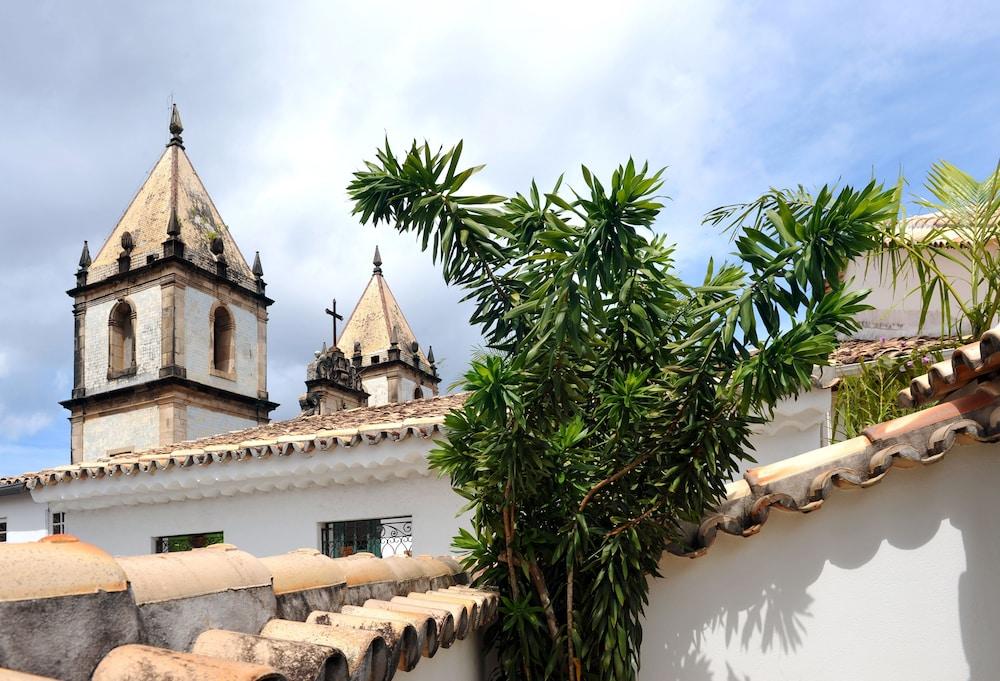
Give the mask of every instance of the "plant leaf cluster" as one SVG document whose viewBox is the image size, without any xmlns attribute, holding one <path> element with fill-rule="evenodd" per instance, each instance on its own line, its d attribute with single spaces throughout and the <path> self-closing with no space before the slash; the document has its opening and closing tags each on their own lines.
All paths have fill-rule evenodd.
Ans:
<svg viewBox="0 0 1000 681">
<path fill-rule="evenodd" d="M 915 231 L 907 220 L 891 220 L 882 225 L 883 233 L 871 260 L 879 264 L 884 278 L 905 295 L 920 295 L 921 306 L 918 327 L 924 331 L 932 306 L 942 310 L 938 328 L 928 330 L 944 336 L 971 336 L 977 338 L 997 322 L 1000 311 L 1000 164 L 982 181 L 944 160 L 932 165 L 925 182 L 927 196 L 916 200 L 917 205 L 932 212 L 934 220 L 923 220 L 923 228 Z"/>
<path fill-rule="evenodd" d="M 780 400 L 809 388 L 814 366 L 825 362 L 839 334 L 854 331 L 853 315 L 864 308 L 864 292 L 847 292 L 840 278 L 847 262 L 872 248 L 879 235 L 878 224 L 894 214 L 895 194 L 873 183 L 861 189 L 821 190 L 814 196 L 771 192 L 759 202 L 759 215 L 721 209 L 716 217 L 734 222 L 735 261 L 708 265 L 701 283 L 684 283 L 675 272 L 674 248 L 651 229 L 661 210 L 662 173 L 629 160 L 603 181 L 584 166 L 579 192 L 558 181 L 545 193 L 532 181 L 525 192 L 508 197 L 462 191 L 479 167 L 461 167 L 462 144 L 436 152 L 425 142 L 398 156 L 387 142 L 354 178 L 348 189 L 361 220 L 411 233 L 441 266 L 446 283 L 462 287 L 475 308 L 470 321 L 481 329 L 489 352 L 478 356 L 464 376 L 465 406 L 446 417 L 447 437 L 431 454 L 432 466 L 447 474 L 472 513 L 472 528 L 455 538 L 471 569 L 502 594 L 501 622 L 490 634 L 505 679 L 635 679 L 649 585 L 666 542 L 681 540 L 681 523 L 695 522 L 718 501 L 749 448 L 750 428 Z"/>
</svg>

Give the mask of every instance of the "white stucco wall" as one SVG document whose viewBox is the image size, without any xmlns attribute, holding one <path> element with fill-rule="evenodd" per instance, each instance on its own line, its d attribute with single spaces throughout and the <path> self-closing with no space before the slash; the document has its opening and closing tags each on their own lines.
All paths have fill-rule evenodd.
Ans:
<svg viewBox="0 0 1000 681">
<path fill-rule="evenodd" d="M 388 403 L 388 378 L 381 376 L 362 381 L 363 388 L 369 395 L 368 406 L 380 406 Z"/>
<path fill-rule="evenodd" d="M 0 496 L 0 519 L 5 519 L 7 524 L 7 543 L 13 543 L 36 541 L 48 534 L 48 524 L 47 505 L 33 502 L 30 492 L 25 491 L 18 494 Z"/>
<path fill-rule="evenodd" d="M 186 410 L 187 414 L 187 439 L 194 439 L 241 429 L 249 428 L 258 424 L 255 420 L 243 418 L 229 414 L 209 410 L 197 407 L 188 406 Z"/>
<path fill-rule="evenodd" d="M 776 462 L 818 448 L 828 443 L 824 441 L 826 424 L 832 405 L 832 395 L 831 390 L 817 387 L 795 398 L 783 400 L 776 405 L 772 421 L 756 426 L 750 439 L 754 449 L 750 454 L 755 458 L 757 463 L 744 462 L 737 477 L 741 477 L 747 468 Z"/>
<path fill-rule="evenodd" d="M 431 477 L 421 477 L 383 482 L 298 489 L 156 504 L 89 510 L 71 510 L 67 512 L 67 531 L 116 555 L 131 555 L 151 553 L 153 537 L 222 530 L 226 541 L 261 557 L 305 547 L 320 548 L 319 525 L 324 522 L 413 515 L 413 553 L 450 554 L 450 544 L 459 527 L 459 520 L 454 516 L 464 501 L 452 491 L 447 481 Z M 254 462 L 236 464 L 254 466 Z"/>
<path fill-rule="evenodd" d="M 157 378 L 161 361 L 161 325 L 162 321 L 161 290 L 158 284 L 129 294 L 126 299 L 135 306 L 136 362 L 137 370 L 135 375 L 108 380 L 107 376 L 109 356 L 109 319 L 112 310 L 117 303 L 114 299 L 93 305 L 86 310 L 85 321 L 85 385 L 88 395 L 137 384 Z"/>
<path fill-rule="evenodd" d="M 83 424 L 83 461 L 90 461 L 106 456 L 110 451 L 130 447 L 136 450 L 155 447 L 159 444 L 159 411 L 156 405 L 126 412 L 97 417 L 88 417 Z"/>
<path fill-rule="evenodd" d="M 774 511 L 758 536 L 743 539 L 722 534 L 705 556 L 695 560 L 665 556 L 660 565 L 665 577 L 654 581 L 647 613 L 640 676 L 641 681 L 728 681 L 955 680 L 992 681 L 1000 677 L 1000 649 L 995 640 L 1000 627 L 1000 529 L 991 512 L 1000 476 L 1000 462 L 995 445 L 974 445 L 954 449 L 942 463 L 925 468 L 891 472 L 882 483 L 863 491 L 836 491 L 818 512 L 807 515 Z"/>
<path fill-rule="evenodd" d="M 303 547 L 319 547 L 319 525 L 324 522 L 412 515 L 414 553 L 450 553 L 450 544 L 462 521 L 455 515 L 465 501 L 451 490 L 449 482 L 428 471 L 425 458 L 434 441 L 411 436 L 398 442 L 389 441 L 250 460 L 171 469 L 131 476 L 110 477 L 35 488 L 32 493 L 37 502 L 67 513 L 67 531 L 118 555 L 143 554 L 152 550 L 152 537 L 223 530 L 226 541 L 262 557 Z"/>
<path fill-rule="evenodd" d="M 417 386 L 417 384 L 413 381 L 404 377 L 401 377 L 400 382 L 400 401 L 409 401 L 414 399 L 414 392 Z"/>
<path fill-rule="evenodd" d="M 475 681 L 488 678 L 483 672 L 481 655 L 482 637 L 477 633 L 473 633 L 463 640 L 457 640 L 449 649 L 440 649 L 434 658 L 421 657 L 417 666 L 409 672 L 397 672 L 394 678 L 399 681 Z"/>
<path fill-rule="evenodd" d="M 922 335 L 939 335 L 941 331 L 942 310 L 939 299 L 933 298 L 923 329 L 919 327 L 921 300 L 919 292 L 915 291 L 918 281 L 911 273 L 903 273 L 895 289 L 892 284 L 891 271 L 886 278 L 882 276 L 882 269 L 878 261 L 859 260 L 849 265 L 845 275 L 847 280 L 852 280 L 851 289 L 870 289 L 871 293 L 866 300 L 875 309 L 857 314 L 861 328 L 854 337 L 872 340 L 881 338 Z M 939 266 L 956 290 L 957 297 L 968 301 L 971 290 L 963 268 L 956 263 L 942 259 Z M 960 318 L 953 314 L 954 321 Z"/>
<path fill-rule="evenodd" d="M 184 292 L 184 361 L 188 379 L 246 395 L 256 396 L 258 387 L 257 346 L 257 317 L 251 312 L 243 309 L 234 304 L 226 305 L 232 314 L 235 326 L 235 344 L 236 376 L 235 380 L 212 375 L 210 371 L 211 353 L 211 335 L 210 314 L 212 307 L 217 301 L 214 297 L 188 286 Z"/>
</svg>

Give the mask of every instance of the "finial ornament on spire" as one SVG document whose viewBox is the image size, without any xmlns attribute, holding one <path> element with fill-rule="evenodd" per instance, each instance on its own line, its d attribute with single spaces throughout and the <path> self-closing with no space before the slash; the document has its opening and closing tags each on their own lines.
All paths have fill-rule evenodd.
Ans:
<svg viewBox="0 0 1000 681">
<path fill-rule="evenodd" d="M 252 273 L 254 274 L 255 278 L 259 279 L 263 277 L 263 270 L 260 257 L 259 251 L 256 251 L 254 260 L 252 268 Z"/>
<path fill-rule="evenodd" d="M 179 113 L 176 104 L 172 104 L 171 116 L 169 126 L 169 131 L 171 134 L 171 139 L 167 146 L 178 146 L 184 148 L 181 134 L 183 131 L 183 127 Z"/>
<path fill-rule="evenodd" d="M 180 225 L 175 206 L 172 206 L 170 217 L 168 222 L 167 233 L 169 237 L 179 237 L 181 233 Z"/>
<path fill-rule="evenodd" d="M 85 270 L 89 268 L 92 263 L 91 256 L 89 250 L 88 242 L 85 239 L 79 262 L 80 269 Z"/>
<path fill-rule="evenodd" d="M 378 246 L 376 246 L 373 261 L 374 268 L 373 272 L 376 274 L 381 274 L 382 272 L 381 266 L 383 261 L 382 260 Z"/>
</svg>

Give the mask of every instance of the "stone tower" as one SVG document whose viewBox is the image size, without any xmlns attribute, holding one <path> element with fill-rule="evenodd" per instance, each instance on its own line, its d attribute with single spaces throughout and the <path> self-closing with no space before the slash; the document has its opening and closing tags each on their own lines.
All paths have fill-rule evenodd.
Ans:
<svg viewBox="0 0 1000 681">
<path fill-rule="evenodd" d="M 169 127 L 171 136 L 164 152 L 94 259 L 85 241 L 75 287 L 67 292 L 74 300 L 74 385 L 71 398 L 60 404 L 70 410 L 72 461 L 76 463 L 268 422 L 269 412 L 278 406 L 267 399 L 266 366 L 267 297 L 258 253 L 251 268 L 244 258 L 185 153 L 180 116 L 174 106 Z"/>
<path fill-rule="evenodd" d="M 431 346 L 424 354 L 383 275 L 381 255 L 376 247 L 373 274 L 339 337 L 332 348 L 322 350 L 307 369 L 307 393 L 300 401 L 304 413 L 325 413 L 323 404 L 342 406 L 334 408 L 326 407 L 328 411 L 356 406 L 375 406 L 437 396 L 440 382 Z M 321 386 L 316 381 L 321 362 L 331 366 L 344 367 L 349 363 L 358 377 L 365 402 L 357 390 L 356 379 L 340 370 L 336 381 L 327 381 Z M 326 311 L 334 315 L 334 324 L 337 318 L 335 309 Z"/>
</svg>

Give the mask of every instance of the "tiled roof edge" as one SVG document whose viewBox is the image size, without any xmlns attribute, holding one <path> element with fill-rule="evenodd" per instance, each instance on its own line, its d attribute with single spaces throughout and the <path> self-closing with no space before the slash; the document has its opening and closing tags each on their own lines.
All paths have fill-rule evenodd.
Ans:
<svg viewBox="0 0 1000 681">
<path fill-rule="evenodd" d="M 879 483 L 894 466 L 908 467 L 937 463 L 959 442 L 1000 442 L 1000 386 L 999 381 L 982 385 L 973 393 L 866 429 L 863 435 L 774 463 L 748 470 L 743 479 L 729 484 L 727 498 L 697 525 L 687 524 L 683 543 L 668 545 L 667 551 L 676 555 L 694 558 L 704 555 L 714 542 L 719 532 L 737 536 L 748 537 L 758 533 L 766 522 L 772 507 L 805 513 L 819 510 L 835 486 L 866 488 Z"/>
<path fill-rule="evenodd" d="M 71 481 L 135 475 L 178 467 L 188 467 L 264 458 L 312 453 L 318 450 L 329 451 L 339 447 L 349 448 L 361 444 L 376 445 L 384 441 L 398 442 L 411 437 L 430 438 L 443 431 L 445 414 L 435 417 L 423 417 L 405 420 L 399 423 L 368 424 L 336 431 L 320 430 L 310 434 L 277 437 L 273 439 L 239 442 L 227 445 L 211 445 L 204 448 L 179 448 L 168 453 L 129 455 L 51 468 L 0 479 L 0 485 L 24 484 L 28 489 Z"/>
<path fill-rule="evenodd" d="M 310 548 L 259 559 L 226 543 L 185 552 L 114 558 L 99 548 L 64 534 L 35 543 L 0 545 L 0 565 L 20 578 L 0 584 L 0 617 L 14 617 L 32 635 L 24 636 L 21 627 L 0 628 L 0 648 L 6 652 L 0 678 L 124 681 L 137 678 L 222 678 L 251 681 L 309 678 L 343 681 L 368 678 L 389 681 L 396 671 L 411 671 L 420 661 L 490 625 L 496 618 L 500 599 L 495 592 L 469 586 L 469 576 L 453 556 L 377 557 L 365 552 L 334 560 Z M 54 559 L 60 568 L 90 567 L 70 584 L 50 585 L 48 579 Z M 62 625 L 68 612 L 93 624 L 81 630 Z"/>
<path fill-rule="evenodd" d="M 921 406 L 940 399 L 962 388 L 983 376 L 1000 369 L 1000 325 L 984 333 L 978 341 L 955 348 L 947 359 L 932 365 L 926 374 L 917 377 L 911 381 L 910 387 L 901 391 L 898 400 L 902 406 L 912 407 Z"/>
</svg>

